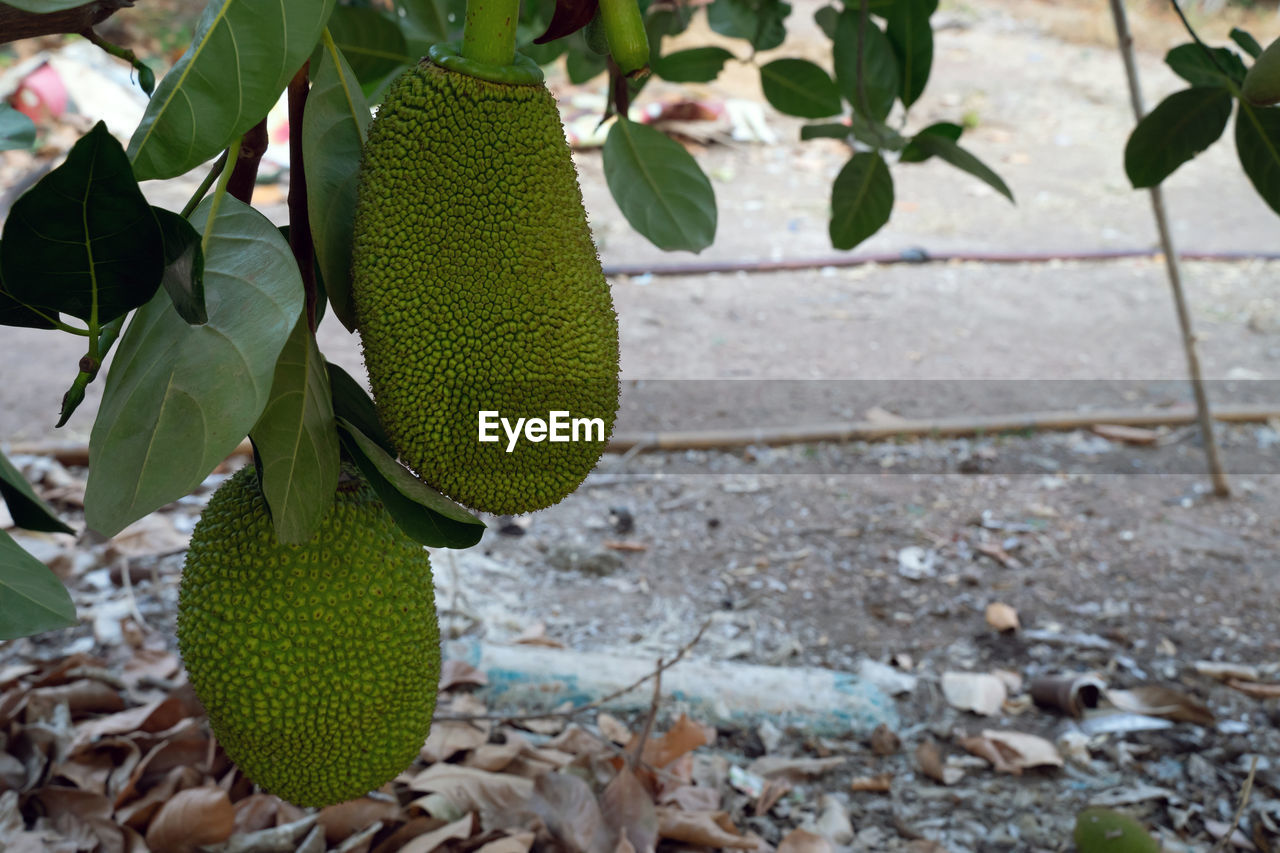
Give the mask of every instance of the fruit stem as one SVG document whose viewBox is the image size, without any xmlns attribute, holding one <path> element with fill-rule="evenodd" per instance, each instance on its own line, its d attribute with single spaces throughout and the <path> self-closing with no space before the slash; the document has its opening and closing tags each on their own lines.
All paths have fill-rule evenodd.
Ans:
<svg viewBox="0 0 1280 853">
<path fill-rule="evenodd" d="M 467 0 L 461 54 L 469 60 L 495 66 L 507 66 L 513 63 L 515 56 L 516 25 L 519 13 L 519 0 Z"/>
</svg>

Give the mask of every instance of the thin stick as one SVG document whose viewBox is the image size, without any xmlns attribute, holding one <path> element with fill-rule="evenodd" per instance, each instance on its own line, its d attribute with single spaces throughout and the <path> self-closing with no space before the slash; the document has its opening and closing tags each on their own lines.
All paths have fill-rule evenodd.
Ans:
<svg viewBox="0 0 1280 853">
<path fill-rule="evenodd" d="M 1226 832 L 1211 849 L 1210 853 L 1223 853 L 1229 844 L 1231 838 L 1237 830 L 1250 797 L 1259 757 L 1255 754 L 1252 759 L 1250 770 L 1242 787 L 1239 805 Z"/>
<path fill-rule="evenodd" d="M 702 624 L 694 637 L 687 643 L 668 661 L 661 660 L 653 672 L 647 674 L 634 682 L 607 695 L 567 710 L 529 714 L 484 714 L 462 715 L 435 715 L 434 720 L 467 721 L 480 721 L 489 720 L 507 722 L 541 719 L 564 719 L 571 718 L 592 709 L 596 709 L 630 692 L 652 679 L 660 678 L 662 672 L 680 662 L 690 650 L 695 647 L 711 624 L 709 619 Z"/>
<path fill-rule="evenodd" d="M 1213 427 L 1213 419 L 1196 349 L 1196 339 L 1183 288 L 1178 258 L 1168 222 L 1161 187 L 1157 185 L 1150 188 L 1150 198 L 1159 234 L 1179 324 L 1207 462 L 1215 496 L 1224 497 L 1230 496 L 1230 487 L 1223 469 Z M 1128 24 L 1123 0 L 1110 0 L 1110 5 L 1128 83 L 1133 111 L 1136 119 L 1140 122 L 1145 114 L 1132 38 Z"/>
<path fill-rule="evenodd" d="M 660 705 L 661 691 L 661 675 L 663 668 L 663 660 L 659 657 L 655 673 L 653 692 L 651 703 L 635 747 L 628 761 L 629 766 L 633 769 L 642 763 L 644 750 L 652 731 Z"/>
</svg>

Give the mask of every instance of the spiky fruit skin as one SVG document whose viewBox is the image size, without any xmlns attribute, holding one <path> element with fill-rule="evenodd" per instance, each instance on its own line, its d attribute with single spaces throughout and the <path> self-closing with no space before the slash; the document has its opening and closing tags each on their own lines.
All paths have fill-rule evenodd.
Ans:
<svg viewBox="0 0 1280 853">
<path fill-rule="evenodd" d="M 367 484 L 342 482 L 317 536 L 304 546 L 279 544 L 252 465 L 227 480 L 212 497 L 193 533 L 179 591 L 178 642 L 190 680 L 225 751 L 254 783 L 299 806 L 321 806 L 355 798 L 384 784 L 411 764 L 428 734 L 439 681 L 440 649 L 428 552 L 401 532 Z"/>
<path fill-rule="evenodd" d="M 394 82 L 370 127 L 361 168 L 353 247 L 353 301 L 372 390 L 381 420 L 403 460 L 428 484 L 474 510 L 513 515 L 552 506 L 577 488 L 598 461 L 613 426 L 618 403 L 618 326 L 609 290 L 588 227 L 576 175 L 554 101 L 545 86 L 494 83 L 447 70 L 425 59 Z M 600 418 L 605 430 L 578 442 L 520 441 L 510 454 L 505 434 L 495 444 L 478 441 L 480 411 L 494 411 L 514 424 L 517 418 L 548 418 L 551 411 L 567 411 L 570 418 Z"/>
</svg>

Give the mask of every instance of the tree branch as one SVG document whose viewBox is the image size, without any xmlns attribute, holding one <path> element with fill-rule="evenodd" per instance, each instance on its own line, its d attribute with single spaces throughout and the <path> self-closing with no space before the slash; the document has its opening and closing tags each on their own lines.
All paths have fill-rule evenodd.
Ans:
<svg viewBox="0 0 1280 853">
<path fill-rule="evenodd" d="M 252 204 L 252 198 L 260 162 L 268 147 L 269 142 L 265 116 L 259 123 L 246 132 L 242 138 L 240 154 L 228 182 L 227 190 L 230 195 L 246 204 Z"/>
<path fill-rule="evenodd" d="M 34 14 L 0 2 L 0 44 L 47 35 L 58 34 L 81 33 L 105 20 L 121 8 L 132 7 L 135 0 L 92 0 L 84 5 L 45 14 Z"/>
</svg>

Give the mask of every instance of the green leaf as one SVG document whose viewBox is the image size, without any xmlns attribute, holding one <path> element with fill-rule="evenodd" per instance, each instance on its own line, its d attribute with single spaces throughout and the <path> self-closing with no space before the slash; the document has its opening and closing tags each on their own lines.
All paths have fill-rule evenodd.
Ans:
<svg viewBox="0 0 1280 853">
<path fill-rule="evenodd" d="M 785 19 L 791 11 L 791 5 L 777 0 L 715 0 L 707 8 L 707 21 L 712 30 L 727 37 L 746 39 L 758 52 L 778 47 L 786 36 Z"/>
<path fill-rule="evenodd" d="M 852 135 L 850 126 L 836 122 L 802 126 L 800 136 L 802 141 L 823 138 L 846 140 Z"/>
<path fill-rule="evenodd" d="M 127 157 L 101 121 L 87 134 L 75 143 L 63 164 L 49 173 L 13 204 L 2 234 L 9 249 L 2 258 L 5 289 L 13 299 L 46 312 L 60 312 L 102 324 L 148 301 L 159 287 L 163 272 L 164 252 L 160 226 L 132 175 Z"/>
<path fill-rule="evenodd" d="M 829 39 L 834 39 L 836 34 L 839 16 L 839 11 L 835 6 L 829 5 L 818 9 L 814 14 L 814 18 L 815 22 L 827 37 Z"/>
<path fill-rule="evenodd" d="M 620 117 L 609 130 L 603 150 L 604 173 L 611 193 L 631 226 L 660 249 L 698 252 L 713 243 L 717 221 L 716 201 L 710 182 L 691 155 L 680 145 L 654 128 Z"/>
<path fill-rule="evenodd" d="M 135 313 L 116 351 L 90 440 L 90 468 L 86 496 L 86 519 L 90 527 L 110 537 L 135 520 L 191 491 L 232 451 L 257 421 L 270 397 L 277 359 L 303 307 L 301 279 L 287 244 L 266 217 L 227 195 L 209 221 L 215 197 L 202 201 L 191 221 L 204 235 L 207 324 L 191 327 L 180 317 L 165 294 L 159 294 Z"/>
<path fill-rule="evenodd" d="M 1280 37 L 1268 46 L 1249 69 L 1243 82 L 1241 94 L 1246 101 L 1258 106 L 1269 106 L 1280 102 Z"/>
<path fill-rule="evenodd" d="M 311 53 L 333 8 L 334 0 L 211 0 L 199 21 L 191 46 L 160 82 L 128 147 L 137 180 L 175 177 L 208 160 L 260 121 L 277 101 L 285 86 Z"/>
<path fill-rule="evenodd" d="M 27 149 L 34 145 L 36 134 L 36 128 L 31 119 L 17 110 L 5 103 L 0 103 L 0 151 L 15 149 Z"/>
<path fill-rule="evenodd" d="M 902 0 L 885 13 L 887 25 L 886 32 L 898 64 L 900 86 L 899 93 L 904 106 L 908 107 L 916 101 L 924 91 L 930 73 L 933 53 L 933 32 L 929 17 L 936 11 L 938 0 Z"/>
<path fill-rule="evenodd" d="M 1084 810 L 1078 815 L 1074 833 L 1074 840 L 1079 853 L 1160 853 L 1162 845 L 1150 836 L 1139 822 L 1132 817 L 1110 809 L 1094 807 Z"/>
<path fill-rule="evenodd" d="M 806 118 L 822 118 L 840 113 L 842 109 L 840 94 L 830 76 L 816 64 L 802 59 L 778 59 L 760 67 L 761 83 L 765 97 L 774 108 L 785 114 Z"/>
<path fill-rule="evenodd" d="M 941 134 L 917 135 L 911 143 L 930 156 L 936 156 L 953 166 L 977 178 L 990 186 L 1013 203 L 1014 199 L 1012 192 L 1000 176 L 988 167 L 973 154 Z"/>
<path fill-rule="evenodd" d="M 607 71 L 607 57 L 592 53 L 584 48 L 574 45 L 568 50 L 566 58 L 566 71 L 572 84 L 582 84 Z"/>
<path fill-rule="evenodd" d="M 404 13 L 402 19 L 405 37 L 413 54 L 423 54 L 428 46 L 438 42 L 449 41 L 460 37 L 465 13 L 465 0 L 398 0 L 397 7 Z"/>
<path fill-rule="evenodd" d="M 1193 86 L 1218 86 L 1230 88 L 1231 84 L 1240 85 L 1243 81 L 1247 72 L 1243 62 L 1235 52 L 1227 48 L 1212 48 L 1212 54 L 1217 60 L 1217 65 L 1198 44 L 1188 42 L 1169 51 L 1165 58 L 1166 64 L 1177 74 Z M 1219 69 L 1219 65 L 1226 69 L 1226 75 Z"/>
<path fill-rule="evenodd" d="M 403 66 L 416 63 L 420 57 L 410 53 L 404 36 L 396 22 L 373 8 L 338 5 L 334 9 L 328 25 L 333 40 L 346 58 L 351 70 L 362 84 L 377 81 Z"/>
<path fill-rule="evenodd" d="M 894 200 L 894 189 L 891 175 L 882 157 L 877 153 L 856 153 L 841 170 L 832 186 L 832 217 L 829 229 L 833 247 L 843 250 L 851 249 L 874 234 L 889 220 Z"/>
<path fill-rule="evenodd" d="M 1227 90 L 1215 87 L 1195 87 L 1171 94 L 1139 122 L 1130 136 L 1125 149 L 1125 170 L 1134 188 L 1143 188 L 1158 185 L 1181 165 L 1194 157 L 1220 137 L 1230 117 L 1233 98 Z"/>
<path fill-rule="evenodd" d="M 83 6 L 83 0 L 6 0 L 5 4 L 21 10 L 37 14 L 45 14 Z"/>
<path fill-rule="evenodd" d="M 3 277 L 4 255 L 4 244 L 0 240 L 0 325 L 35 328 L 40 329 L 52 329 L 56 328 L 52 320 L 57 318 L 56 311 L 46 315 L 37 312 L 9 295 Z"/>
<path fill-rule="evenodd" d="M 185 218 L 174 212 L 158 207 L 152 207 L 163 236 L 165 265 L 162 280 L 162 284 L 179 314 L 188 324 L 199 325 L 207 322 L 204 289 L 204 258 L 200 235 Z"/>
<path fill-rule="evenodd" d="M 1260 196 L 1275 212 L 1280 213 L 1280 107 L 1259 108 L 1242 101 L 1236 118 L 1235 139 L 1239 161 Z"/>
<path fill-rule="evenodd" d="M 425 485 L 378 445 L 348 422 L 338 419 L 338 425 L 342 446 L 356 464 L 403 531 L 417 542 L 430 547 L 468 548 L 480 541 L 486 528 L 485 523 L 466 510 Z"/>
<path fill-rule="evenodd" d="M 250 433 L 260 461 L 261 482 L 277 537 L 283 544 L 301 544 L 310 541 L 319 529 L 324 514 L 332 503 L 339 476 L 339 446 L 329 382 L 324 360 L 304 316 L 300 316 L 277 362 L 269 402 Z"/>
<path fill-rule="evenodd" d="M 41 499 L 19 471 L 4 455 L 0 452 L 0 496 L 5 500 L 15 525 L 24 529 L 47 532 L 75 533 L 74 529 L 63 522 L 46 502 Z"/>
<path fill-rule="evenodd" d="M 731 51 L 718 47 L 702 47 L 673 52 L 657 59 L 651 63 L 651 70 L 659 77 L 670 82 L 685 83 L 702 83 L 714 81 L 721 72 L 725 63 L 735 58 Z"/>
<path fill-rule="evenodd" d="M 906 146 L 907 140 L 896 131 L 883 122 L 865 118 L 855 113 L 850 116 L 850 129 L 855 139 L 875 149 L 898 151 Z"/>
<path fill-rule="evenodd" d="M 331 362 L 325 362 L 331 388 L 335 415 L 347 421 L 393 456 L 396 451 L 393 443 L 381 424 L 373 401 L 366 390 L 341 367 Z"/>
<path fill-rule="evenodd" d="M 1259 57 L 1263 51 L 1262 47 L 1252 35 L 1238 27 L 1234 27 L 1230 32 L 1230 38 L 1250 56 L 1255 59 Z"/>
<path fill-rule="evenodd" d="M 928 126 L 917 133 L 913 138 L 902 150 L 900 157 L 900 162 L 922 162 L 933 156 L 931 152 L 920 146 L 915 144 L 915 140 L 932 135 L 940 136 L 953 142 L 958 141 L 963 133 L 963 126 L 947 122 L 939 122 Z"/>
<path fill-rule="evenodd" d="M 889 40 L 873 21 L 867 20 L 863 53 L 864 83 L 869 118 L 882 121 L 887 117 L 899 93 L 899 80 L 898 63 Z M 857 47 L 859 26 L 859 13 L 847 9 L 839 18 L 833 50 L 833 58 L 837 84 L 843 96 L 860 115 L 864 112 L 858 85 Z"/>
<path fill-rule="evenodd" d="M 351 245 L 358 172 L 362 146 L 370 119 L 370 112 L 355 76 L 331 41 L 321 44 L 319 63 L 313 68 L 314 81 L 306 103 L 302 128 L 303 161 L 307 180 L 308 210 L 317 260 L 333 312 L 348 330 L 355 329 L 355 315 L 351 295 Z"/>
<path fill-rule="evenodd" d="M 7 532 L 0 530 L 0 641 L 76 625 L 75 607 L 66 589 L 48 567 L 22 549 Z"/>
</svg>

